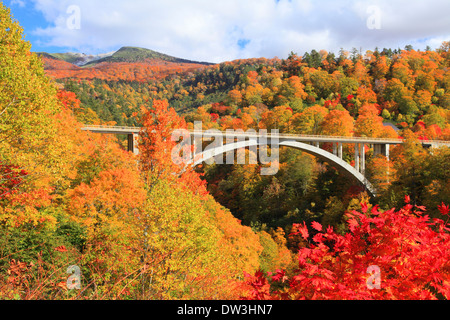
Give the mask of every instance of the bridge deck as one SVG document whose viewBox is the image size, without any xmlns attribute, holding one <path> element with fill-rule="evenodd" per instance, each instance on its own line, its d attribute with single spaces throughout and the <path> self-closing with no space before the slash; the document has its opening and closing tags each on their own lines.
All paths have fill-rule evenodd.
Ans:
<svg viewBox="0 0 450 320">
<path fill-rule="evenodd" d="M 241 138 L 256 138 L 265 136 L 269 139 L 273 138 L 281 140 L 288 140 L 308 142 L 329 142 L 352 143 L 379 144 L 401 144 L 405 141 L 401 139 L 382 138 L 362 137 L 334 136 L 318 135 L 291 134 L 285 133 L 263 135 L 257 132 L 243 132 L 219 131 L 226 136 Z M 116 134 L 137 134 L 141 131 L 141 127 L 113 126 L 89 125 L 83 127 L 82 130 L 83 130 L 101 133 Z M 421 140 L 422 144 L 427 145 L 445 145 L 450 147 L 450 141 L 438 140 Z M 213 136 L 217 134 L 217 133 L 205 131 L 190 131 L 192 135 Z"/>
</svg>

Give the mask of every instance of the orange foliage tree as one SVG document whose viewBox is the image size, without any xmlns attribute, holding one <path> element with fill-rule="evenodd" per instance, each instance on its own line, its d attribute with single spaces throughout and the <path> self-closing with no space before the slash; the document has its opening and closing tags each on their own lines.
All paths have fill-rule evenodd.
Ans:
<svg viewBox="0 0 450 320">
<path fill-rule="evenodd" d="M 354 119 L 350 115 L 347 110 L 331 110 L 325 117 L 321 125 L 322 134 L 326 135 L 339 136 L 352 136 L 354 128 Z"/>
<path fill-rule="evenodd" d="M 383 119 L 379 115 L 379 111 L 376 105 L 371 104 L 367 104 L 360 108 L 359 112 L 359 116 L 355 122 L 355 135 L 359 136 L 374 137 L 382 137 L 384 130 Z"/>
<path fill-rule="evenodd" d="M 182 184 L 192 191 L 202 194 L 206 193 L 206 189 L 198 174 L 193 171 L 192 168 L 186 168 L 183 163 L 179 164 L 172 160 L 172 152 L 177 143 L 171 139 L 172 133 L 176 130 L 186 129 L 187 125 L 184 119 L 177 115 L 176 111 L 172 108 L 168 108 L 168 102 L 164 100 L 155 100 L 152 107 L 144 111 L 142 122 L 143 128 L 140 133 L 139 152 L 140 166 L 145 175 L 145 181 L 149 189 L 161 179 L 165 179 L 172 180 L 176 179 Z"/>
</svg>

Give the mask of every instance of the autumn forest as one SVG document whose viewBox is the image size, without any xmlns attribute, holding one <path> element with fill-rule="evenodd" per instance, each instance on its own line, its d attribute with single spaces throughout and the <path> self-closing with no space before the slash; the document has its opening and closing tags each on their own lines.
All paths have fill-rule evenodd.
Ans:
<svg viewBox="0 0 450 320">
<path fill-rule="evenodd" d="M 65 56 L 32 51 L 18 20 L 13 19 L 8 8 L 0 2 L 0 300 L 180 300 L 203 300 L 380 299 L 450 299 L 450 147 L 425 148 L 423 142 L 435 140 L 450 141 L 450 42 L 444 42 L 437 50 L 415 50 L 411 45 L 404 48 L 375 48 L 363 52 L 354 48 L 334 53 L 319 49 L 303 53 L 292 52 L 286 57 L 243 59 L 218 63 L 188 61 L 142 48 L 124 47 L 110 56 L 79 66 Z M 261 164 L 205 164 L 187 168 L 172 161 L 171 152 L 176 143 L 170 139 L 174 129 L 192 129 L 199 120 L 205 129 L 277 130 L 290 134 L 403 139 L 404 143 L 391 146 L 389 159 L 365 145 L 366 177 L 377 190 L 376 197 L 334 165 L 295 148 L 279 147 L 279 171 L 273 175 L 260 175 Z M 95 133 L 80 129 L 87 125 L 141 127 L 138 155 L 127 151 L 127 136 Z M 342 159 L 351 165 L 355 165 L 355 145 L 345 144 Z M 321 146 L 331 152 L 332 144 Z"/>
</svg>

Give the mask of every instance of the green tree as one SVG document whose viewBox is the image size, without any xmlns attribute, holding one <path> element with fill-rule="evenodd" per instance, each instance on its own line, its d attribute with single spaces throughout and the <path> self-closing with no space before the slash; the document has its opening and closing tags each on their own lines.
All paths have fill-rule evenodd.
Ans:
<svg viewBox="0 0 450 320">
<path fill-rule="evenodd" d="M 321 66 L 322 64 L 322 60 L 320 55 L 317 51 L 313 49 L 310 54 L 306 52 L 303 57 L 303 61 L 307 63 L 309 67 L 313 68 L 317 68 Z"/>
</svg>

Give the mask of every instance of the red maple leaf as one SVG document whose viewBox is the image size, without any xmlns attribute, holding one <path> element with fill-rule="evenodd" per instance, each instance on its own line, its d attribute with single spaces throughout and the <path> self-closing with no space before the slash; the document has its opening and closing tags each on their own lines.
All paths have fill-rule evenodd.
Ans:
<svg viewBox="0 0 450 320">
<path fill-rule="evenodd" d="M 352 218 L 353 219 L 348 220 L 349 229 L 353 232 L 354 232 L 354 231 L 359 225 L 359 224 L 356 219 Z"/>
<path fill-rule="evenodd" d="M 294 235 L 301 234 L 306 241 L 309 236 L 308 230 L 304 221 L 303 224 L 301 224 L 297 223 L 293 224 L 293 228 L 297 230 L 296 232 L 293 232 L 289 235 Z"/>
<path fill-rule="evenodd" d="M 318 231 L 322 231 L 322 225 L 319 223 L 315 221 L 313 221 L 312 224 L 311 224 L 314 229 Z"/>
<path fill-rule="evenodd" d="M 371 209 L 372 214 L 379 214 L 378 209 L 379 209 L 379 205 L 374 205 L 376 206 L 372 207 L 372 211 Z"/>
<path fill-rule="evenodd" d="M 368 209 L 368 207 L 366 203 L 361 203 L 361 208 L 363 213 L 366 213 Z"/>
<path fill-rule="evenodd" d="M 449 205 L 445 205 L 442 201 L 442 204 L 440 205 L 438 205 L 438 209 L 442 215 L 446 215 L 450 213 Z"/>
<path fill-rule="evenodd" d="M 272 281 L 280 281 L 284 282 L 287 278 L 285 274 L 287 273 L 283 270 L 277 269 L 275 272 L 277 273 L 273 276 L 272 277 Z"/>
<path fill-rule="evenodd" d="M 410 203 L 410 196 L 409 195 L 405 195 L 405 200 L 404 198 L 405 203 L 408 203 L 406 204 Z"/>
</svg>

